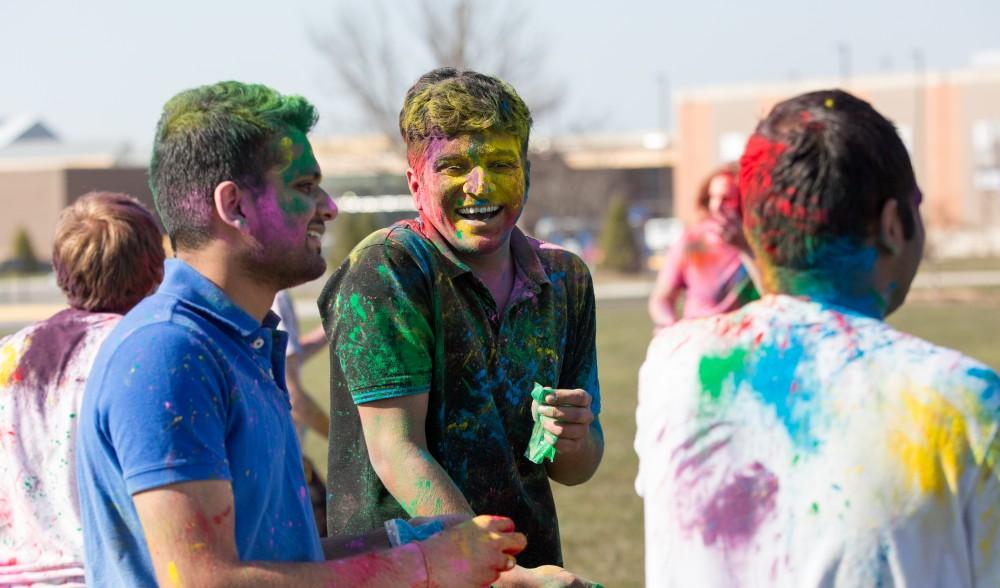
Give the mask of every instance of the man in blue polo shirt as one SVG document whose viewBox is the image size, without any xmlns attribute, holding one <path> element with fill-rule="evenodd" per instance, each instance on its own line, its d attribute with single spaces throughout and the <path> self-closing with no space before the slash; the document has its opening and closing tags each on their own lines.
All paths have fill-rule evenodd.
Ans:
<svg viewBox="0 0 1000 588">
<path fill-rule="evenodd" d="M 424 540 L 386 551 L 349 556 L 399 543 L 399 536 L 380 529 L 361 536 L 320 541 L 313 518 L 285 386 L 284 361 L 287 336 L 275 328 L 279 319 L 269 310 L 276 292 L 321 276 L 326 267 L 319 248 L 325 223 L 336 216 L 336 206 L 319 186 L 321 173 L 306 135 L 316 121 L 315 108 L 301 97 L 285 97 L 264 86 L 226 82 L 182 92 L 167 103 L 157 129 L 150 174 L 152 192 L 178 258 L 168 261 L 162 287 L 123 319 L 99 352 L 89 379 L 80 420 L 77 465 L 89 584 L 133 586 L 351 585 L 483 585 L 514 566 L 513 556 L 525 546 L 509 518 L 477 517 Z"/>
</svg>

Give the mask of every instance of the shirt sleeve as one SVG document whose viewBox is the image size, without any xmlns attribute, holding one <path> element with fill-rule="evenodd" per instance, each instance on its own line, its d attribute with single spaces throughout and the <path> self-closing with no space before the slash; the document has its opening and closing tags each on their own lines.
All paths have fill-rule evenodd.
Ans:
<svg viewBox="0 0 1000 588">
<path fill-rule="evenodd" d="M 434 338 L 432 327 L 429 278 L 409 253 L 400 245 L 384 240 L 357 248 L 331 278 L 319 301 L 320 311 L 331 346 L 331 362 L 338 362 L 346 387 L 356 404 L 430 392 Z"/>
<path fill-rule="evenodd" d="M 225 446 L 228 398 L 223 368 L 198 335 L 180 326 L 161 323 L 142 328 L 142 345 L 124 339 L 109 358 L 102 385 L 101 427 L 112 445 L 130 494 L 174 483 L 207 480 L 231 480 Z"/>
<path fill-rule="evenodd" d="M 288 343 L 286 349 L 286 356 L 301 355 L 302 351 L 300 340 L 300 332 L 298 324 L 297 316 L 294 309 L 294 304 L 287 290 L 282 290 L 277 293 L 271 310 L 281 319 L 277 329 L 284 330 L 288 335 Z"/>
<path fill-rule="evenodd" d="M 983 409 L 992 412 L 993 428 L 988 444 L 977 449 L 974 443 L 973 452 L 979 473 L 971 497 L 967 503 L 965 516 L 974 574 L 974 584 L 978 586 L 1000 586 L 1000 557 L 996 556 L 1000 548 L 1000 475 L 1000 428 L 996 425 L 1000 416 L 1000 378 L 991 371 L 982 369 L 971 375 L 986 387 L 977 386 L 981 391 L 977 396 L 985 401 Z"/>
<path fill-rule="evenodd" d="M 669 246 L 664 255 L 663 262 L 657 276 L 658 290 L 665 292 L 686 287 L 684 280 L 684 267 L 690 235 L 689 230 L 685 230 L 677 240 Z"/>
<path fill-rule="evenodd" d="M 596 304 L 592 278 L 585 264 L 579 258 L 575 258 L 576 272 L 575 295 L 570 302 L 571 307 L 568 311 L 567 329 L 571 335 L 567 343 L 568 354 L 564 362 L 559 384 L 559 388 L 578 389 L 586 390 L 592 397 L 592 411 L 597 416 L 601 410 L 601 396 L 598 375 L 596 344 Z"/>
</svg>

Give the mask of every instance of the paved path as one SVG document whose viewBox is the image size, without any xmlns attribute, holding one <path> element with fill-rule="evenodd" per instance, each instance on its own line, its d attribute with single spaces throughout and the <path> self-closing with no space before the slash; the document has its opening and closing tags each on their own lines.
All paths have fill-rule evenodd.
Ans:
<svg viewBox="0 0 1000 588">
<path fill-rule="evenodd" d="M 1000 287 L 1000 270 L 971 270 L 963 271 L 922 272 L 917 277 L 913 285 L 915 289 L 993 287 Z M 25 325 L 45 318 L 64 308 L 65 304 L 47 303 L 0 304 L 0 333 L 13 331 Z M 625 281 L 621 282 L 600 282 L 595 285 L 595 294 L 598 300 L 604 301 L 641 299 L 648 296 L 654 286 L 652 281 Z M 297 299 L 295 303 L 296 312 L 303 319 L 318 319 L 318 311 L 315 301 L 306 299 Z"/>
</svg>

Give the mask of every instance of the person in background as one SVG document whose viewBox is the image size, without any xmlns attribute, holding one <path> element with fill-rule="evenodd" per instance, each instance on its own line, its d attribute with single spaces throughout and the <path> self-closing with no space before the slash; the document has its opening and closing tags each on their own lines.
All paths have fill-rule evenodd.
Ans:
<svg viewBox="0 0 1000 588">
<path fill-rule="evenodd" d="M 318 118 L 314 107 L 301 96 L 284 96 L 264 85 L 222 82 L 181 92 L 168 101 L 156 129 L 149 179 L 158 211 L 177 255 L 167 262 L 162 286 L 121 320 L 102 346 L 89 378 L 79 422 L 77 464 L 88 584 L 122 586 L 482 586 L 495 580 L 501 570 L 512 569 L 525 542 L 509 518 L 484 516 L 456 524 L 435 534 L 404 534 L 397 523 L 380 528 L 383 521 L 353 536 L 321 541 L 310 506 L 284 378 L 286 334 L 276 330 L 277 317 L 269 311 L 277 292 L 320 277 L 326 268 L 320 245 L 326 224 L 336 216 L 336 206 L 320 185 L 322 174 L 307 135 Z"/>
<path fill-rule="evenodd" d="M 680 238 L 667 250 L 653 290 L 648 301 L 648 310 L 656 330 L 671 325 L 678 321 L 677 300 L 684 295 L 682 318 L 695 318 L 730 312 L 759 297 L 753 280 L 755 268 L 742 232 L 740 208 L 740 198 L 735 165 L 726 165 L 716 170 L 706 178 L 699 191 L 697 205 L 700 217 L 694 225 L 685 229 Z"/>
<path fill-rule="evenodd" d="M 325 347 L 327 343 L 322 325 L 318 326 L 305 336 L 300 335 L 299 322 L 294 306 L 294 302 L 288 290 L 282 290 L 276 294 L 271 310 L 279 318 L 278 329 L 286 332 L 288 336 L 288 344 L 286 352 L 286 385 L 291 403 L 292 417 L 298 439 L 301 447 L 306 430 L 311 430 L 328 441 L 330 419 L 308 393 L 303 384 L 301 374 L 304 363 L 318 352 Z M 312 461 L 303 454 L 303 465 L 315 519 L 321 537 L 326 536 L 326 500 L 325 481 L 321 479 Z"/>
<path fill-rule="evenodd" d="M 920 210 L 922 198 L 907 151 L 894 126 L 867 103 L 843 91 L 829 90 L 800 95 L 778 104 L 750 137 L 739 165 L 746 233 L 761 271 L 764 297 L 728 314 L 682 322 L 661 331 L 651 343 L 640 374 L 635 447 L 641 461 L 635 487 L 645 503 L 646 583 L 650 586 L 768 586 L 806 588 L 836 586 L 976 587 L 1000 585 L 1000 376 L 980 362 L 893 329 L 884 319 L 903 304 L 921 259 L 925 237 Z"/>
<path fill-rule="evenodd" d="M 52 260 L 57 283 L 70 307 L 0 340 L 0 475 L 4 488 L 0 495 L 0 586 L 43 584 L 47 585 L 82 586 L 84 581 L 84 553 L 74 467 L 76 427 L 85 384 L 100 345 L 126 312 L 156 288 L 163 276 L 164 252 L 159 228 L 152 214 L 138 200 L 121 193 L 93 192 L 82 196 L 61 212 L 56 224 Z"/>
</svg>

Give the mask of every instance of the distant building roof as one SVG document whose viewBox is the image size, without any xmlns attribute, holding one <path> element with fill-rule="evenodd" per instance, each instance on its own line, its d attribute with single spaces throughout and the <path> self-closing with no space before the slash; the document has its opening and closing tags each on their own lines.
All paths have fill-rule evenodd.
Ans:
<svg viewBox="0 0 1000 588">
<path fill-rule="evenodd" d="M 145 166 L 149 163 L 148 148 L 135 148 L 126 142 L 116 141 L 74 142 L 68 143 L 53 141 L 23 141 L 4 147 L 0 146 L 0 171 L 19 171 L 46 169 L 77 168 L 102 168 Z"/>
<path fill-rule="evenodd" d="M 42 141 L 46 142 L 59 140 L 56 134 L 45 125 L 37 116 L 29 114 L 20 114 L 0 118 L 0 148 L 6 147 L 24 142 Z"/>
</svg>

